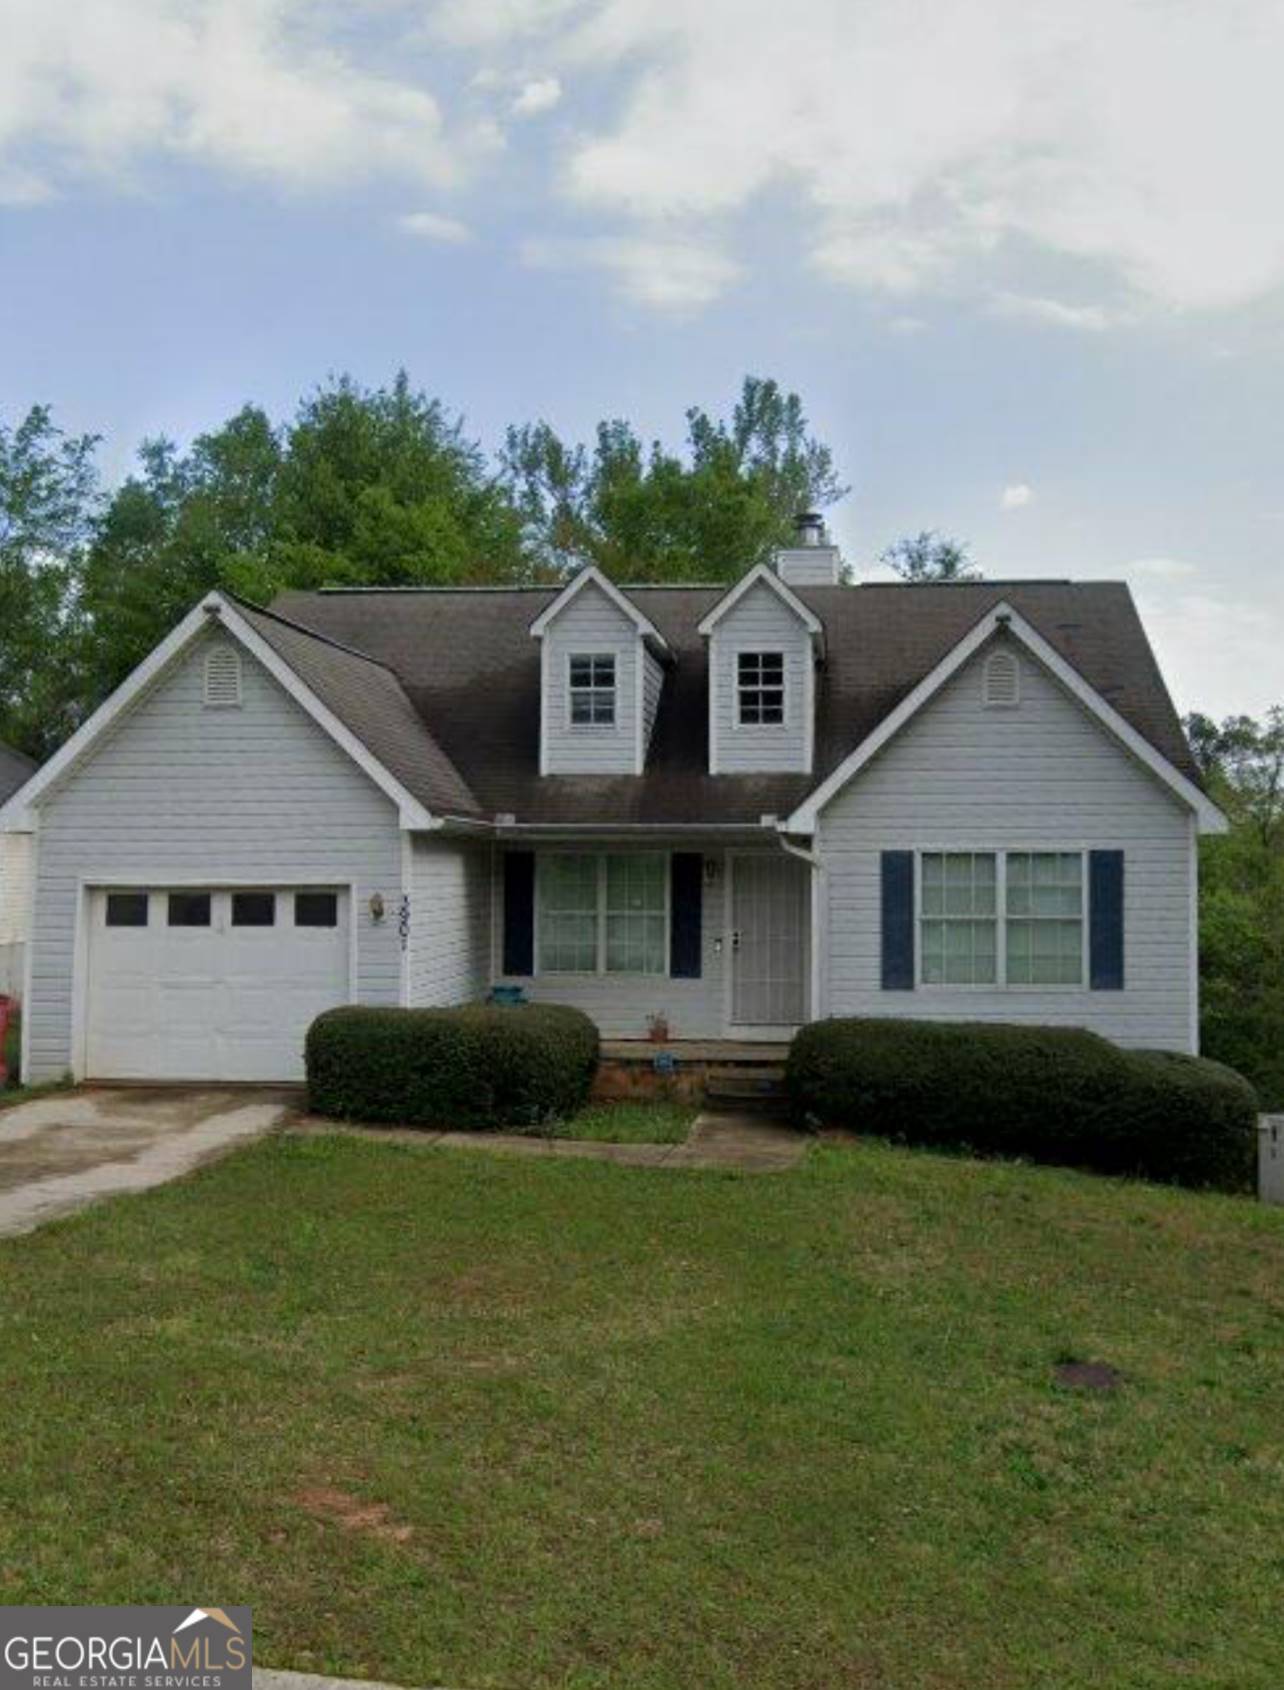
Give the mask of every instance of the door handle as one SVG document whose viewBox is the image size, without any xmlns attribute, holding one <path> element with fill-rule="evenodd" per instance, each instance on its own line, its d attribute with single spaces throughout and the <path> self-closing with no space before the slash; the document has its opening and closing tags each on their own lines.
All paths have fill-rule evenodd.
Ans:
<svg viewBox="0 0 1284 1690">
<path fill-rule="evenodd" d="M 733 930 L 731 937 L 731 947 L 734 953 L 739 951 L 741 943 L 741 935 L 739 930 Z"/>
</svg>

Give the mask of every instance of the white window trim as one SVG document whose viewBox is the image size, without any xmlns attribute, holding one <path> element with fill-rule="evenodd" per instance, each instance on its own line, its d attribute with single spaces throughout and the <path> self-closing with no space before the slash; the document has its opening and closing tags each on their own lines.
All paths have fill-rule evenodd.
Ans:
<svg viewBox="0 0 1284 1690">
<path fill-rule="evenodd" d="M 1090 911 L 1089 854 L 1093 847 L 1076 844 L 1040 844 L 986 845 L 928 845 L 915 848 L 914 905 L 914 963 L 915 989 L 931 994 L 950 993 L 1029 993 L 1061 995 L 1083 993 L 1090 987 Z M 1081 884 L 1082 888 L 1080 974 L 1079 982 L 1009 983 L 1007 979 L 1007 857 L 1034 853 L 1076 855 L 1081 859 Z M 960 983 L 926 982 L 922 977 L 922 925 L 925 918 L 922 911 L 923 857 L 945 854 L 992 855 L 996 860 L 996 979 L 991 982 Z"/>
<path fill-rule="evenodd" d="M 534 977 L 558 981 L 610 979 L 633 980 L 657 980 L 671 976 L 671 927 L 672 857 L 670 851 L 612 851 L 576 849 L 572 847 L 535 852 L 535 888 L 533 918 Z M 663 926 L 664 936 L 664 962 L 662 970 L 654 972 L 634 972 L 606 969 L 607 917 L 607 858 L 627 856 L 661 857 L 664 864 L 663 884 L 664 888 Z M 541 878 L 544 864 L 550 856 L 590 856 L 596 864 L 596 967 L 590 971 L 547 970 L 541 964 Z"/>
<path fill-rule="evenodd" d="M 791 689 L 789 678 L 789 653 L 783 649 L 754 644 L 736 646 L 732 653 L 733 722 L 736 735 L 780 737 L 792 728 Z M 740 663 L 743 656 L 769 657 L 778 656 L 781 664 L 782 720 L 778 723 L 747 723 L 742 718 L 741 690 L 762 691 L 762 687 L 743 689 L 740 678 Z"/>
<path fill-rule="evenodd" d="M 597 649 L 567 651 L 565 661 L 565 728 L 571 734 L 612 735 L 621 732 L 621 671 L 620 654 L 617 650 Z M 612 698 L 613 702 L 613 720 L 609 723 L 590 722 L 578 723 L 573 720 L 571 675 L 572 662 L 610 658 L 613 668 Z M 594 693 L 598 688 L 589 688 Z"/>
</svg>

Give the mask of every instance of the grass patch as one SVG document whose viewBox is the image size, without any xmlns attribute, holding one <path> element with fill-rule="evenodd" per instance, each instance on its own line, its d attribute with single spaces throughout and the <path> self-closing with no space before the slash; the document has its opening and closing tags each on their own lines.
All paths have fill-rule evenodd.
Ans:
<svg viewBox="0 0 1284 1690">
<path fill-rule="evenodd" d="M 568 1121 L 556 1123 L 550 1129 L 552 1136 L 571 1139 L 628 1143 L 684 1143 L 700 1110 L 695 1105 L 670 1101 L 604 1102 L 590 1106 Z"/>
<path fill-rule="evenodd" d="M 173 1186 L 105 1206 L 0 1247 L 0 1603 L 251 1602 L 260 1664 L 470 1690 L 816 1690 L 1215 1686 L 1267 1690 L 1284 1682 L 1279 1501 L 1284 1461 L 1284 1216 L 1250 1202 L 868 1144 L 814 1147 L 797 1171 L 770 1178 L 487 1157 L 334 1135 L 271 1138 Z M 1067 1387 L 1056 1368 L 1105 1362 L 1122 1382 L 1108 1393 Z"/>
</svg>

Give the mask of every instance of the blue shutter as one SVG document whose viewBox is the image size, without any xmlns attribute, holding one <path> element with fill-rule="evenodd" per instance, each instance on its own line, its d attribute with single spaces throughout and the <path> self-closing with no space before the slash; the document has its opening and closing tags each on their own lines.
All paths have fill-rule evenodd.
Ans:
<svg viewBox="0 0 1284 1690">
<path fill-rule="evenodd" d="M 1089 855 L 1089 901 L 1090 985 L 1093 990 L 1121 990 L 1124 984 L 1124 853 L 1119 850 L 1092 850 Z"/>
<path fill-rule="evenodd" d="M 883 990 L 912 990 L 914 986 L 914 856 L 911 851 L 884 851 L 881 857 L 881 982 Z"/>
<path fill-rule="evenodd" d="M 699 853 L 678 852 L 671 855 L 670 906 L 670 976 L 676 978 L 700 978 L 702 971 L 702 936 L 703 858 Z"/>
<path fill-rule="evenodd" d="M 503 860 L 504 902 L 503 919 L 503 973 L 509 976 L 531 976 L 534 970 L 534 919 L 535 857 L 532 851 L 506 851 Z"/>
</svg>

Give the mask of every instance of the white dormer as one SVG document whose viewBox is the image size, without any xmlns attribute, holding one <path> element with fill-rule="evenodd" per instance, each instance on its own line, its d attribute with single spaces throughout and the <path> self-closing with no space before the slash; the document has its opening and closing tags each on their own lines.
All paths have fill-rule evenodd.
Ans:
<svg viewBox="0 0 1284 1690">
<path fill-rule="evenodd" d="M 813 759 L 816 681 L 814 668 L 823 655 L 823 625 L 813 612 L 771 568 L 763 564 L 750 571 L 712 609 L 698 627 L 708 643 L 710 773 L 810 772 Z"/>
<path fill-rule="evenodd" d="M 665 639 L 638 607 L 595 566 L 582 570 L 531 624 L 530 633 L 541 643 L 540 770 L 542 774 L 642 774 L 658 708 L 665 665 L 671 654 Z"/>
</svg>

